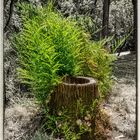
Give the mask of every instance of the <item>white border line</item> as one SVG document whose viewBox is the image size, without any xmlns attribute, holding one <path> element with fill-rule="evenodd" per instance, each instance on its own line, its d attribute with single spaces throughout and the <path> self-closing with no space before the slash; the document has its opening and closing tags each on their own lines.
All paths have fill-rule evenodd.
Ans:
<svg viewBox="0 0 140 140">
<path fill-rule="evenodd" d="M 0 140 L 3 140 L 3 0 L 0 0 L 0 113 L 1 111 L 0 116 Z"/>
</svg>

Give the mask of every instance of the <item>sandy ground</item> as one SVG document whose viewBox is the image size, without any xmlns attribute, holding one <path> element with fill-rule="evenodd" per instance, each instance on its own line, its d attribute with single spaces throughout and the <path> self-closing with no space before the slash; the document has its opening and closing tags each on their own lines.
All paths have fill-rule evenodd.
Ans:
<svg viewBox="0 0 140 140">
<path fill-rule="evenodd" d="M 39 109 L 32 99 L 22 98 L 20 98 L 18 103 L 14 103 L 9 106 L 6 107 L 5 112 L 5 129 L 4 136 L 5 136 L 4 140 L 24 140 L 30 139 L 30 135 L 31 137 L 37 128 L 38 129 L 41 119 L 39 112 Z"/>
<path fill-rule="evenodd" d="M 114 79 L 115 82 L 113 86 L 112 91 L 107 101 L 103 104 L 103 108 L 110 117 L 113 129 L 112 134 L 112 140 L 135 140 L 136 138 L 136 133 L 135 135 L 136 129 L 136 78 L 136 55 L 132 54 L 134 55 L 128 55 L 119 57 L 118 61 L 115 63 L 114 70 L 113 72 L 115 76 Z"/>
<path fill-rule="evenodd" d="M 134 73 L 135 67 L 135 55 L 134 57 L 133 55 L 134 59 L 131 58 L 132 62 L 130 61 L 124 61 L 124 58 L 119 60 L 120 61 L 115 63 L 114 78 L 115 83 L 114 83 L 111 94 L 103 105 L 103 110 L 107 113 L 110 118 L 111 123 L 113 128 L 112 133 L 112 140 L 135 140 L 135 122 L 136 116 L 135 112 L 136 104 L 136 96 L 135 71 Z M 21 93 L 18 93 L 19 89 L 17 90 L 13 88 L 15 83 L 17 83 L 12 80 L 16 78 L 11 76 L 9 78 L 7 75 L 6 79 L 7 103 L 5 109 L 5 119 L 4 126 L 5 126 L 4 130 L 5 140 L 31 140 L 31 138 L 34 133 L 38 128 L 39 124 L 40 126 L 41 118 L 39 113 L 39 109 L 35 103 L 34 99 L 32 98 L 27 97 L 23 95 L 21 97 Z M 11 60 L 7 60 L 5 66 L 7 70 L 6 73 L 9 69 L 9 72 L 14 75 L 15 71 L 14 70 L 14 64 Z M 129 58 L 131 57 L 130 55 Z M 7 83 L 12 83 L 10 84 Z M 49 137 L 48 140 L 50 139 Z"/>
<path fill-rule="evenodd" d="M 117 82 L 114 84 L 112 92 L 107 102 L 105 104 L 104 102 L 103 108 L 108 115 L 110 116 L 110 120 L 112 124 L 113 129 L 112 132 L 112 140 L 134 140 L 135 138 L 136 119 L 136 111 L 135 113 L 136 107 L 136 88 L 134 83 L 129 83 L 128 85 L 128 80 L 126 79 L 119 79 L 118 82 Z"/>
</svg>

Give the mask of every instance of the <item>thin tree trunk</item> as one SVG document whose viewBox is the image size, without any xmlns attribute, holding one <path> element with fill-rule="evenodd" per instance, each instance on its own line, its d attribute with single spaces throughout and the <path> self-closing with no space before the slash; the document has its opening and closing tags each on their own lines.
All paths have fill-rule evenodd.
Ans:
<svg viewBox="0 0 140 140">
<path fill-rule="evenodd" d="M 96 8 L 97 1 L 98 0 L 95 0 L 94 5 Z"/>
<path fill-rule="evenodd" d="M 94 19 L 95 19 L 96 8 L 97 4 L 97 0 L 95 0 L 94 3 L 93 7 L 90 13 L 90 15 L 93 15 L 91 16 L 93 20 Z"/>
<path fill-rule="evenodd" d="M 136 51 L 137 43 L 137 0 L 132 0 L 133 5 L 134 19 L 133 25 L 134 24 L 133 26 L 134 30 L 133 36 L 134 44 L 134 48 L 133 46 L 132 51 Z"/>
<path fill-rule="evenodd" d="M 103 14 L 102 27 L 103 28 L 102 31 L 102 36 L 103 38 L 107 36 L 108 36 L 108 32 L 109 18 L 109 12 L 110 0 L 104 0 L 103 5 Z"/>
<path fill-rule="evenodd" d="M 4 27 L 4 32 L 6 32 L 8 28 L 10 21 L 13 13 L 14 3 L 17 1 L 15 0 L 11 0 L 10 3 L 9 12 L 7 21 Z M 4 3 L 7 4 L 7 3 L 8 2 Z M 5 6 L 6 6 L 6 5 L 5 4 Z"/>
</svg>

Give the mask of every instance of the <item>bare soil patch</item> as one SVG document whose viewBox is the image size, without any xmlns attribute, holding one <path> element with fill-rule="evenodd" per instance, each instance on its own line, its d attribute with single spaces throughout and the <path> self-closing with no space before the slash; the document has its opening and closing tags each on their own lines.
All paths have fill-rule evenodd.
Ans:
<svg viewBox="0 0 140 140">
<path fill-rule="evenodd" d="M 113 140 L 117 139 L 124 140 L 134 140 L 135 138 L 136 120 L 136 111 L 135 113 L 136 105 L 136 88 L 134 84 L 128 84 L 126 80 L 127 79 L 122 79 L 115 83 L 114 87 L 113 85 L 113 90 L 111 94 L 111 95 L 108 100 L 104 105 L 103 107 L 106 113 L 110 116 L 110 120 L 112 124 L 112 138 Z"/>
<path fill-rule="evenodd" d="M 135 140 L 136 134 L 135 135 L 136 129 L 136 78 L 135 80 L 136 74 L 136 56 L 137 55 L 131 54 L 130 55 L 119 57 L 115 64 L 114 71 L 115 78 L 115 82 L 113 86 L 112 91 L 106 103 L 104 103 L 103 108 L 108 115 L 110 116 L 110 120 L 112 124 L 112 139 L 115 140 Z"/>
</svg>

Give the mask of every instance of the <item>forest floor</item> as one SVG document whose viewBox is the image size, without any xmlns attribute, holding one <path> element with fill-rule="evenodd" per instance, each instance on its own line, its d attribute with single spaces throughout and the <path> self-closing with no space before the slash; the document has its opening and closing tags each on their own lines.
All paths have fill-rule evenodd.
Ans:
<svg viewBox="0 0 140 140">
<path fill-rule="evenodd" d="M 129 54 L 129 55 L 119 57 L 114 66 L 115 83 L 114 83 L 111 94 L 103 105 L 103 108 L 106 113 L 110 116 L 110 120 L 112 124 L 112 140 L 135 140 L 136 134 L 135 135 L 136 129 L 136 78 L 136 55 Z"/>
<path fill-rule="evenodd" d="M 136 88 L 134 83 L 127 83 L 130 82 L 126 79 L 120 79 L 114 84 L 113 89 L 111 95 L 108 99 L 103 105 L 103 109 L 110 118 L 110 121 L 113 129 L 112 130 L 112 140 L 135 140 L 135 136 L 136 120 L 136 111 L 135 113 L 136 105 Z"/>
<path fill-rule="evenodd" d="M 136 103 L 136 83 L 135 79 L 136 75 L 135 71 L 136 67 L 136 56 L 134 55 L 127 55 L 127 57 L 121 57 L 115 62 L 114 69 L 114 76 L 115 83 L 113 86 L 112 91 L 110 95 L 106 101 L 102 106 L 102 109 L 107 113 L 110 118 L 111 123 L 113 128 L 111 134 L 112 140 L 134 140 L 135 131 L 135 127 L 136 121 L 135 123 L 136 115 L 135 109 Z M 13 89 L 16 84 L 15 69 L 15 65 L 16 61 L 14 51 L 10 49 L 6 49 L 8 50 L 5 50 L 5 55 L 9 55 L 10 57 L 5 58 L 5 74 L 6 96 L 5 115 L 4 128 L 5 126 L 4 131 L 5 140 L 31 140 L 31 137 L 35 132 L 38 128 L 41 122 L 41 115 L 39 109 L 34 101 L 33 97 L 29 95 L 21 95 L 19 89 Z M 4 45 L 8 46 L 8 44 Z"/>
</svg>

